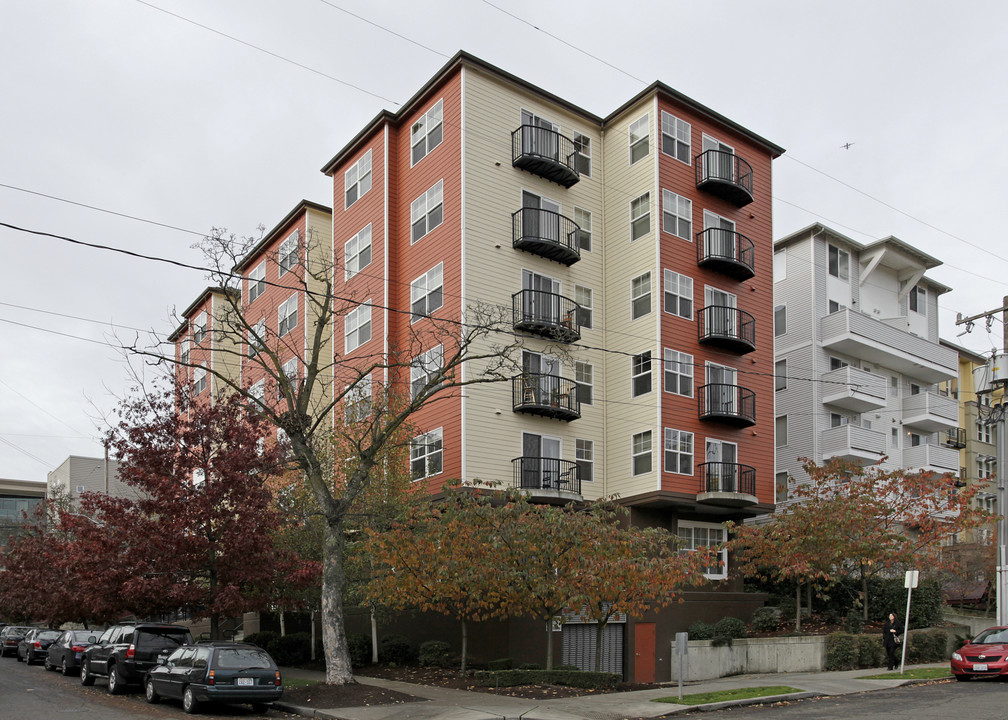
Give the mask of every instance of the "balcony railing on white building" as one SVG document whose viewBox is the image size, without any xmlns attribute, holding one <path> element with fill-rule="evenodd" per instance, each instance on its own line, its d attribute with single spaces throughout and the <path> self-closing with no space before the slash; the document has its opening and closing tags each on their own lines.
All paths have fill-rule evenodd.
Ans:
<svg viewBox="0 0 1008 720">
<path fill-rule="evenodd" d="M 903 425 L 922 429 L 927 432 L 949 429 L 958 426 L 958 406 L 957 401 L 949 397 L 928 391 L 905 396 L 902 401 Z"/>
<path fill-rule="evenodd" d="M 902 455 L 903 467 L 912 470 L 925 470 L 942 473 L 959 473 L 959 451 L 944 446 L 928 444 L 923 444 L 918 446 L 905 448 Z"/>
</svg>

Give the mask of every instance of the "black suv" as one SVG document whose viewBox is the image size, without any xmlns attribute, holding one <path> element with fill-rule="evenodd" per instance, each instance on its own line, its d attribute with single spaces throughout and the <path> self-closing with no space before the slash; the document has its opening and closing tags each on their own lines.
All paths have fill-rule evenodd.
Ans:
<svg viewBox="0 0 1008 720">
<path fill-rule="evenodd" d="M 103 632 L 96 643 L 86 648 L 81 659 L 80 681 L 82 685 L 92 685 L 98 675 L 107 677 L 109 694 L 120 694 L 129 683 L 139 684 L 144 678 L 148 670 L 156 665 L 159 654 L 165 650 L 170 652 L 185 644 L 191 644 L 193 640 L 190 631 L 185 626 L 151 623 L 122 623 L 113 626 Z"/>
</svg>

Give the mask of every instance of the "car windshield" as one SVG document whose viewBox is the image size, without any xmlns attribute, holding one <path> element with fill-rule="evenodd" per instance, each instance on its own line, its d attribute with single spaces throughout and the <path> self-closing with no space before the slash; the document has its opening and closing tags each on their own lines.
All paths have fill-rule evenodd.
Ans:
<svg viewBox="0 0 1008 720">
<path fill-rule="evenodd" d="M 173 649 L 190 641 L 188 632 L 175 630 L 155 630 L 145 629 L 140 631 L 140 636 L 137 644 L 143 644 L 146 648 L 161 649 Z"/>
<path fill-rule="evenodd" d="M 1008 643 L 1008 629 L 1004 628 L 995 628 L 986 630 L 977 635 L 972 642 L 972 644 L 995 644 Z"/>
<path fill-rule="evenodd" d="M 270 669 L 273 665 L 271 657 L 264 651 L 257 648 L 221 648 L 216 652 L 215 667 L 222 669 Z"/>
</svg>

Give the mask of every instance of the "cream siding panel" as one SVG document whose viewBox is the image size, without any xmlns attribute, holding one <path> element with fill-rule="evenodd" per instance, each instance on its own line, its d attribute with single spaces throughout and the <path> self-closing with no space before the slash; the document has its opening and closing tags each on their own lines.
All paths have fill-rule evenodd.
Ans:
<svg viewBox="0 0 1008 720">
<path fill-rule="evenodd" d="M 325 271 L 332 282 L 333 262 L 332 214 L 309 208 L 307 212 L 306 223 L 309 247 L 311 251 L 308 260 L 309 269 L 313 272 Z M 331 402 L 332 396 L 332 343 L 334 320 L 331 311 L 329 317 L 323 320 L 327 325 L 322 348 L 319 357 L 320 375 L 312 401 L 317 406 Z M 305 357 L 310 346 L 316 324 L 320 320 L 311 303 L 306 297 L 304 301 L 306 319 L 305 334 Z M 311 291 L 320 294 L 326 292 L 322 282 L 314 279 L 309 281 L 308 286 Z"/>
</svg>

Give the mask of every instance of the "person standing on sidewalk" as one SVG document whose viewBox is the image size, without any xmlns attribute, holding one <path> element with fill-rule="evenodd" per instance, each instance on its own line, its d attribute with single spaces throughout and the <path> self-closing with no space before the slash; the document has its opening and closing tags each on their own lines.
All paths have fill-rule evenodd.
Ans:
<svg viewBox="0 0 1008 720">
<path fill-rule="evenodd" d="M 886 653 L 887 659 L 888 670 L 893 671 L 898 664 L 897 653 L 900 644 L 899 629 L 895 613 L 889 613 L 888 618 L 885 623 L 882 630 L 883 640 L 883 645 Z"/>
</svg>

